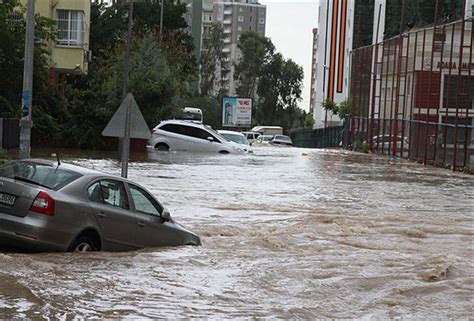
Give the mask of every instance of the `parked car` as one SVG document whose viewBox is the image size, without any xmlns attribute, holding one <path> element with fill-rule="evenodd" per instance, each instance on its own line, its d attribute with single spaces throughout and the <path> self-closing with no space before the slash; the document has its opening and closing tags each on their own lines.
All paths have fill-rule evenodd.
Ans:
<svg viewBox="0 0 474 321">
<path fill-rule="evenodd" d="M 218 130 L 217 132 L 230 141 L 233 142 L 246 152 L 252 153 L 253 152 L 247 139 L 246 136 L 239 132 L 226 130 Z"/>
<path fill-rule="evenodd" d="M 261 145 L 268 145 L 274 136 L 275 135 L 261 135 L 257 138 L 256 143 L 256 144 Z"/>
<path fill-rule="evenodd" d="M 169 120 L 162 122 L 152 130 L 152 136 L 149 141 L 149 145 L 159 150 L 170 151 L 183 151 L 206 152 L 213 152 L 225 154 L 234 153 L 242 153 L 245 151 L 236 144 L 229 141 L 209 126 L 191 121 L 177 120 Z"/>
<path fill-rule="evenodd" d="M 389 147 L 391 150 L 393 143 L 393 136 L 389 134 L 384 134 L 386 135 L 382 135 L 374 136 L 372 139 L 372 144 L 374 149 L 377 149 L 385 151 L 389 151 Z M 399 152 L 402 147 L 402 140 L 403 142 L 403 151 L 405 152 L 409 150 L 409 141 L 407 137 L 397 136 L 396 144 L 397 152 L 398 150 Z"/>
<path fill-rule="evenodd" d="M 250 145 L 252 145 L 257 139 L 261 134 L 257 132 L 247 131 L 249 132 L 243 132 L 243 133 L 246 137 L 249 142 Z"/>
<path fill-rule="evenodd" d="M 272 139 L 269 142 L 270 144 L 275 145 L 280 145 L 293 146 L 293 144 L 291 138 L 287 136 L 283 135 L 274 135 Z"/>
<path fill-rule="evenodd" d="M 148 247 L 190 245 L 201 245 L 200 238 L 195 234 L 173 220 L 168 210 L 143 187 L 131 181 L 105 173 L 69 164 L 55 163 L 45 160 L 21 160 L 11 162 L 0 167 L 0 247 L 17 249 L 24 251 L 122 251 Z"/>
</svg>

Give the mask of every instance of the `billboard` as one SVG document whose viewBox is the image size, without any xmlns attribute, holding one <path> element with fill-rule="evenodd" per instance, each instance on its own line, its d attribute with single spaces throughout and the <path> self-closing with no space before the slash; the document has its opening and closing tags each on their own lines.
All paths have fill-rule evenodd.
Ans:
<svg viewBox="0 0 474 321">
<path fill-rule="evenodd" d="M 228 97 L 223 97 L 222 102 L 222 125 L 225 127 L 251 127 L 252 98 Z"/>
</svg>

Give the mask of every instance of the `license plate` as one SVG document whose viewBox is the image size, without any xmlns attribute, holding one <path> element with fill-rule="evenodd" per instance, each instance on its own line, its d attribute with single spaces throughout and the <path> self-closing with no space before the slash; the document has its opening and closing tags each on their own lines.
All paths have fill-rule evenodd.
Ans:
<svg viewBox="0 0 474 321">
<path fill-rule="evenodd" d="M 10 206 L 13 206 L 15 202 L 16 198 L 15 196 L 7 194 L 1 193 L 0 194 L 0 203 L 3 204 Z"/>
</svg>

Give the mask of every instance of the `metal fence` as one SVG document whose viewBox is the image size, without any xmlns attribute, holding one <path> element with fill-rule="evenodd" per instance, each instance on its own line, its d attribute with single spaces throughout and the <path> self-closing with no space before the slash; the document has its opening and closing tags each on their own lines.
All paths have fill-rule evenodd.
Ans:
<svg viewBox="0 0 474 321">
<path fill-rule="evenodd" d="M 342 139 L 343 130 L 343 126 L 337 126 L 333 127 L 321 128 L 316 129 L 308 128 L 303 128 L 290 131 L 290 136 L 293 142 L 294 146 L 298 147 L 313 148 L 318 148 L 337 147 L 341 145 Z"/>
<path fill-rule="evenodd" d="M 474 108 L 473 104 L 474 84 L 472 73 L 474 68 L 473 54 L 473 21 L 469 14 L 463 13 L 461 20 L 447 24 L 438 25 L 435 19 L 434 25 L 428 28 L 408 32 L 374 45 L 353 50 L 351 58 L 351 88 L 352 114 L 348 121 L 348 137 L 346 142 L 348 147 L 362 146 L 371 151 L 418 160 L 425 164 L 433 164 L 449 167 L 455 170 L 474 166 Z"/>
</svg>

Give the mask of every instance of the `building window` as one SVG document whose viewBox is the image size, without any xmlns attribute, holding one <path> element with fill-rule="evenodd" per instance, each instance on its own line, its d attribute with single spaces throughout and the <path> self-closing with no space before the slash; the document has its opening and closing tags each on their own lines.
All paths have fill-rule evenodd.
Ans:
<svg viewBox="0 0 474 321">
<path fill-rule="evenodd" d="M 242 31 L 242 27 L 240 26 L 238 26 L 238 31 Z"/>
<path fill-rule="evenodd" d="M 203 15 L 203 21 L 206 22 L 212 22 L 213 18 L 211 15 Z"/>
<path fill-rule="evenodd" d="M 57 44 L 63 46 L 74 46 L 72 47 L 82 46 L 84 37 L 84 12 L 80 11 L 64 10 L 57 10 Z"/>
<path fill-rule="evenodd" d="M 238 21 L 241 22 L 245 21 L 244 20 L 244 16 L 239 15 L 238 17 Z"/>
<path fill-rule="evenodd" d="M 260 24 L 264 24 L 265 23 L 265 19 L 264 18 L 260 18 L 259 21 Z"/>
</svg>

